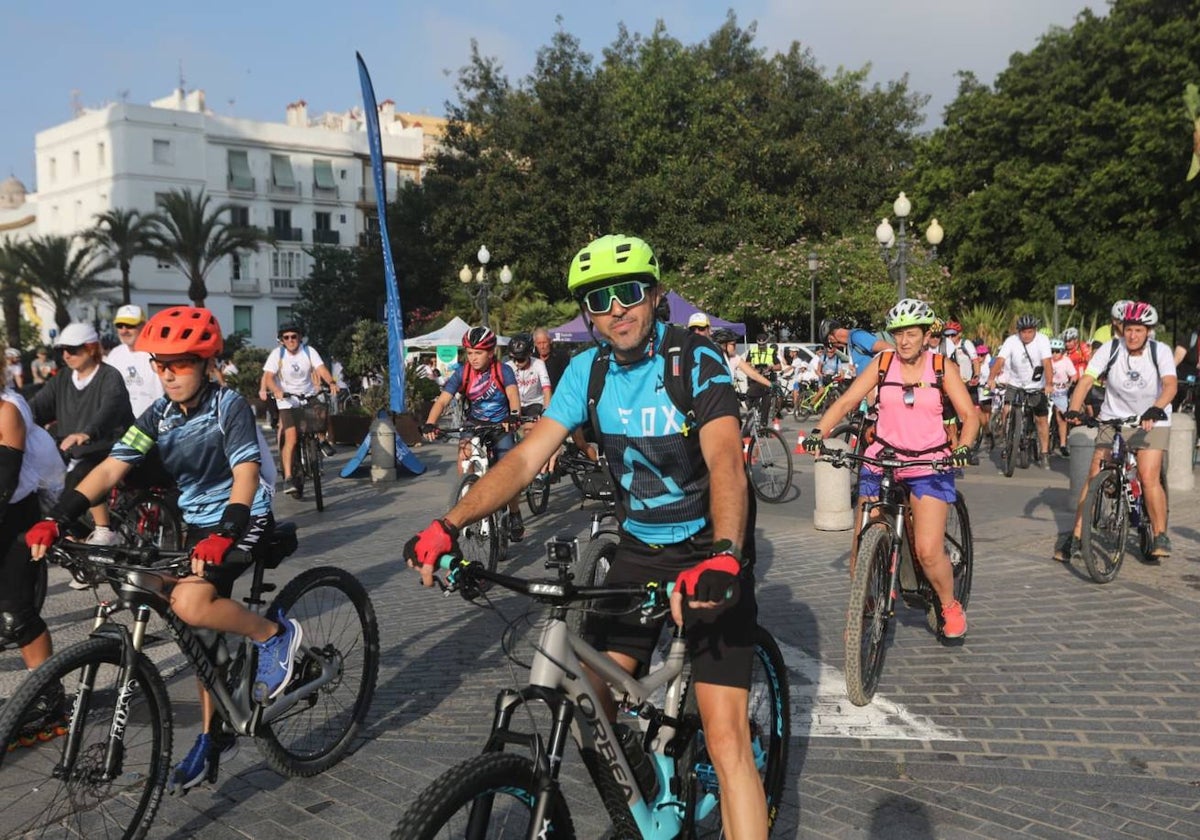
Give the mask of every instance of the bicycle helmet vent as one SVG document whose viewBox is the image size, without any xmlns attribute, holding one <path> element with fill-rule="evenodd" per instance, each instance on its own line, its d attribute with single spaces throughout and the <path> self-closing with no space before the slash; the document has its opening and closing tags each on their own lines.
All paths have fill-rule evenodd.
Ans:
<svg viewBox="0 0 1200 840">
<path fill-rule="evenodd" d="M 135 349 L 155 355 L 192 355 L 206 359 L 219 355 L 223 348 L 223 340 L 219 323 L 208 309 L 189 307 L 172 307 L 157 313 L 144 326 L 135 343 Z"/>
<path fill-rule="evenodd" d="M 913 326 L 932 326 L 937 319 L 932 309 L 926 302 L 915 299 L 907 298 L 899 301 L 887 314 L 885 329 L 890 332 Z"/>
<path fill-rule="evenodd" d="M 653 251 L 647 243 L 640 238 L 623 235 L 606 235 L 588 244 L 576 254 L 570 265 L 567 284 L 568 290 L 573 296 L 578 297 L 589 288 L 615 278 L 626 277 L 642 279 L 656 284 L 660 279 L 659 265 Z"/>
<path fill-rule="evenodd" d="M 497 342 L 497 338 L 495 333 L 487 327 L 480 326 L 470 328 L 463 336 L 462 345 L 466 349 L 487 350 L 495 349 Z"/>
<path fill-rule="evenodd" d="M 511 338 L 508 347 L 509 356 L 518 361 L 523 361 L 529 358 L 531 354 L 532 342 L 532 338 L 530 334 L 526 333 L 518 333 Z"/>
<path fill-rule="evenodd" d="M 1017 330 L 1019 331 L 1027 329 L 1036 329 L 1039 325 L 1039 321 L 1037 317 L 1031 314 L 1024 314 L 1017 319 L 1016 326 Z"/>
<path fill-rule="evenodd" d="M 1137 301 L 1130 301 L 1123 310 L 1122 320 L 1124 324 L 1139 324 L 1148 327 L 1155 326 L 1158 322 L 1158 314 L 1155 308 L 1148 303 Z"/>
</svg>

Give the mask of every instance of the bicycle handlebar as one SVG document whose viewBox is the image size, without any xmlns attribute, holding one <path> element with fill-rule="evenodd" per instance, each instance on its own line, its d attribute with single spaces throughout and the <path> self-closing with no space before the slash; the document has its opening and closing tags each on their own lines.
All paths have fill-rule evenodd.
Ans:
<svg viewBox="0 0 1200 840">
<path fill-rule="evenodd" d="M 950 457 L 934 459 L 902 459 L 894 455 L 887 456 L 888 450 L 884 450 L 884 457 L 870 457 L 847 450 L 829 450 L 822 445 L 819 460 L 826 461 L 839 468 L 848 466 L 847 462 L 855 462 L 879 467 L 885 470 L 892 470 L 911 467 L 926 467 L 941 471 L 949 471 L 958 468 Z"/>
<path fill-rule="evenodd" d="M 165 550 L 155 546 L 108 546 L 60 540 L 50 547 L 47 559 L 65 566 L 82 566 L 103 569 L 110 569 L 122 573 L 148 572 L 158 574 L 190 573 L 191 551 Z"/>
<path fill-rule="evenodd" d="M 1083 416 L 1079 419 L 1082 424 L 1092 428 L 1096 428 L 1101 426 L 1105 426 L 1117 429 L 1138 426 L 1142 421 L 1141 417 L 1137 416 L 1131 416 L 1122 418 L 1103 420 L 1092 417 Z"/>
<path fill-rule="evenodd" d="M 437 581 L 449 595 L 465 584 L 470 585 L 482 580 L 492 583 L 547 604 L 562 606 L 573 603 L 609 598 L 628 598 L 643 597 L 647 608 L 652 609 L 665 606 L 674 586 L 674 581 L 579 587 L 569 580 L 520 578 L 488 570 L 483 564 L 451 555 L 443 555 L 437 565 L 438 569 L 449 572 L 447 585 Z"/>
</svg>

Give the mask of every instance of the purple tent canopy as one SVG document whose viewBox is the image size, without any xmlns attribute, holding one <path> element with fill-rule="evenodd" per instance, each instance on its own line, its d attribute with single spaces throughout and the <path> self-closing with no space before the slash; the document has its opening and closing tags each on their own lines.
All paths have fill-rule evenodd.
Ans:
<svg viewBox="0 0 1200 840">
<path fill-rule="evenodd" d="M 552 341 L 584 343 L 592 340 L 582 314 L 575 318 L 556 327 L 548 328 Z M 685 325 L 692 314 L 701 310 L 671 290 L 666 296 L 670 307 L 670 322 Z M 741 323 L 729 322 L 708 314 L 712 327 L 725 327 L 740 336 L 745 336 L 745 325 Z"/>
</svg>

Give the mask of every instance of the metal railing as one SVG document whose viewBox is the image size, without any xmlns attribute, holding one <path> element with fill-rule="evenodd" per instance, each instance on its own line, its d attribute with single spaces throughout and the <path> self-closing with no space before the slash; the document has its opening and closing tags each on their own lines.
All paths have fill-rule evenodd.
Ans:
<svg viewBox="0 0 1200 840">
<path fill-rule="evenodd" d="M 313 244 L 317 244 L 340 245 L 340 231 L 328 229 L 314 229 L 311 231 Z"/>
</svg>

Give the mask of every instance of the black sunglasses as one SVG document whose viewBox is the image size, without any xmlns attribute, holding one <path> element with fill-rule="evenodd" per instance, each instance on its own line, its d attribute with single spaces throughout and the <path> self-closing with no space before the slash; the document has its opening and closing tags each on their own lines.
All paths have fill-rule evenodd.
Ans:
<svg viewBox="0 0 1200 840">
<path fill-rule="evenodd" d="M 86 348 L 86 345 L 60 345 L 60 350 L 65 353 L 72 355 L 79 355 L 83 353 Z"/>
<path fill-rule="evenodd" d="M 293 333 L 282 334 L 281 339 L 284 340 L 297 340 L 301 337 L 297 334 Z"/>
</svg>

